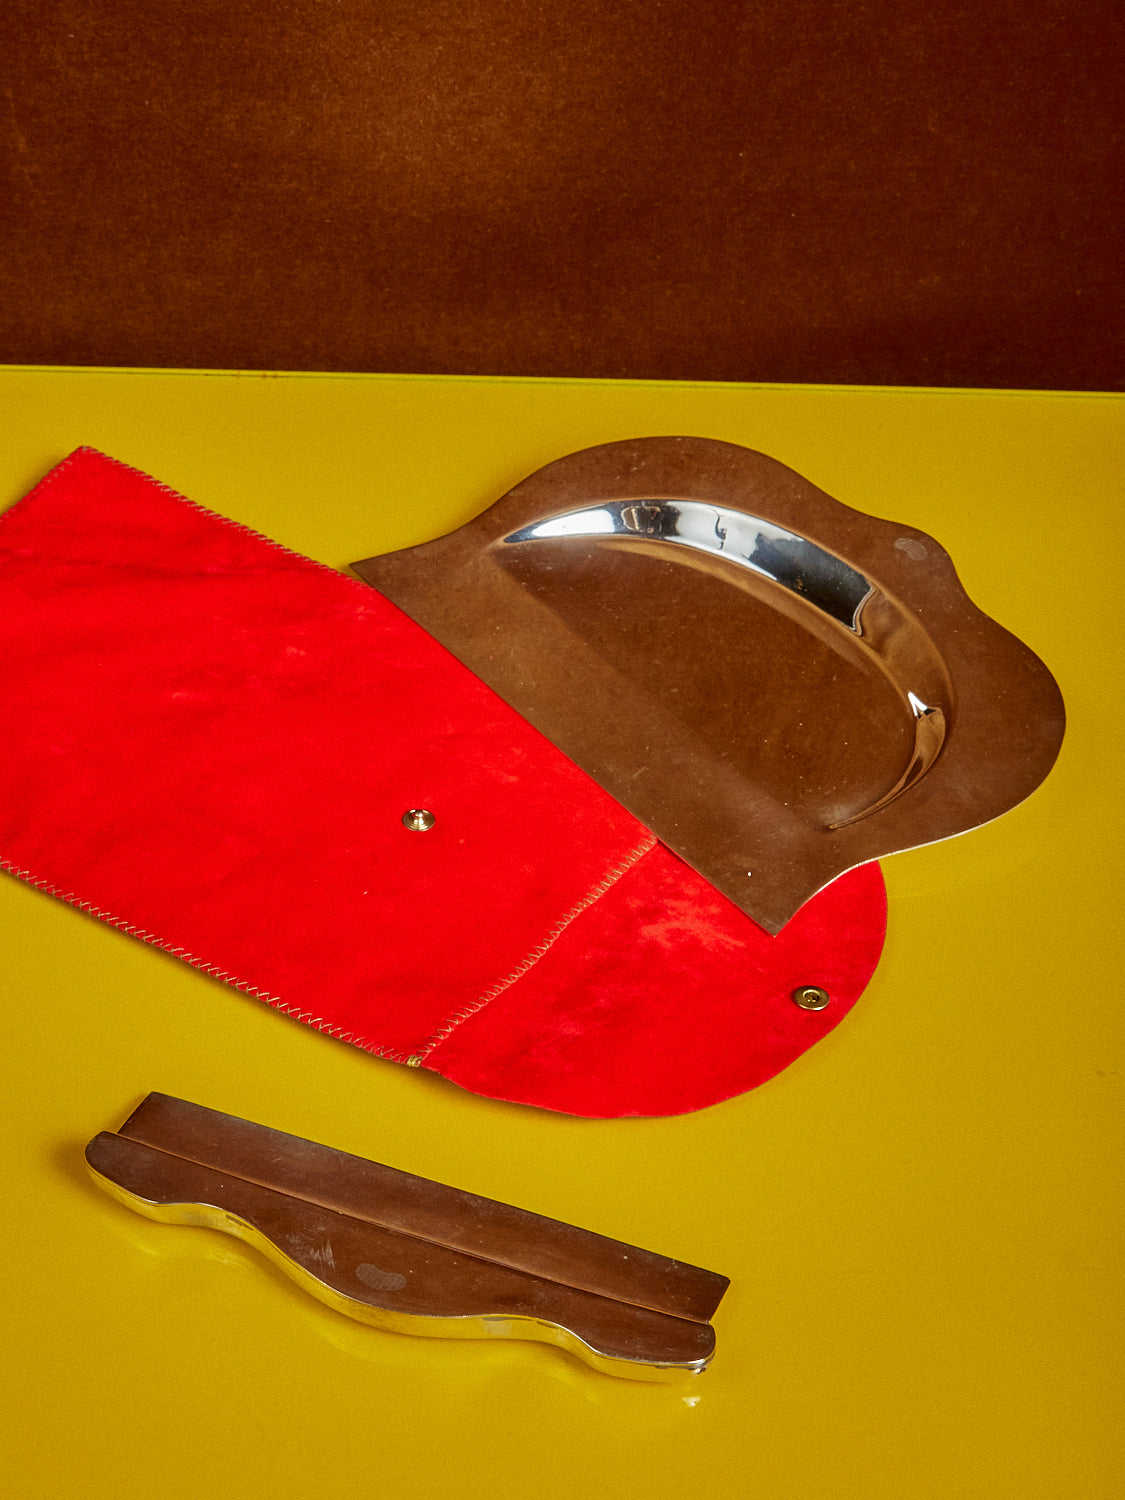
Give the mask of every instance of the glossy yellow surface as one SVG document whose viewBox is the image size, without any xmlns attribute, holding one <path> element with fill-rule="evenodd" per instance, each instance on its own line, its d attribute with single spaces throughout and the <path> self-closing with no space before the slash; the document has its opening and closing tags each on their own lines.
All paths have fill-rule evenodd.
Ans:
<svg viewBox="0 0 1125 1500">
<path fill-rule="evenodd" d="M 643 434 L 698 433 L 764 449 L 849 504 L 932 531 L 951 551 L 972 598 L 1042 654 L 1062 685 L 1071 723 L 1057 770 L 1028 803 L 983 831 L 886 861 L 891 920 L 885 958 L 865 998 L 841 1029 L 765 1088 L 691 1117 L 592 1123 L 486 1101 L 327 1039 L 6 877 L 0 887 L 3 1006 L 4 1492 L 19 1498 L 460 1496 L 767 1497 L 1114 1499 L 1122 1492 L 1122 898 L 1121 483 L 1125 444 L 1122 400 L 1092 396 L 443 379 L 1 370 L 0 505 L 8 505 L 72 447 L 90 443 L 302 552 L 336 565 L 452 529 L 542 462 L 588 444 Z M 415 1339 L 362 1327 L 308 1298 L 257 1253 L 219 1233 L 146 1222 L 97 1191 L 82 1162 L 84 1141 L 119 1124 L 148 1089 L 161 1090 L 696 1262 L 729 1275 L 713 1368 L 685 1388 L 611 1380 L 544 1346 Z"/>
</svg>

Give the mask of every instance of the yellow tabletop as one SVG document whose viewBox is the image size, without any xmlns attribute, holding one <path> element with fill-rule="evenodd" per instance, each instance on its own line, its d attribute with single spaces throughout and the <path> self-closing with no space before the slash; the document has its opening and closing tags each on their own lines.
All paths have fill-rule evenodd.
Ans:
<svg viewBox="0 0 1125 1500">
<path fill-rule="evenodd" d="M 708 435 L 767 451 L 849 505 L 931 531 L 951 552 L 972 599 L 1038 651 L 1061 683 L 1070 719 L 1058 767 L 1030 801 L 983 831 L 885 861 L 891 916 L 885 957 L 864 999 L 840 1029 L 764 1088 L 696 1115 L 664 1120 L 589 1122 L 489 1101 L 332 1041 L 5 876 L 0 887 L 3 1003 L 5 1396 L 0 1488 L 14 1497 L 342 1497 L 375 1495 L 684 1497 L 1107 1497 L 1120 1495 L 1122 998 L 1120 479 L 1125 451 L 1121 399 L 1082 395 L 476 379 L 7 369 L 1 372 L 0 506 L 7 506 L 73 447 L 89 443 L 301 552 L 336 566 L 453 529 L 543 462 L 593 443 L 664 432 Z M 88 1180 L 81 1150 L 156 1088 L 729 1274 L 713 1368 L 686 1386 L 652 1386 L 601 1376 L 545 1346 L 432 1341 L 367 1329 L 312 1301 L 253 1250 L 213 1231 L 148 1223 L 110 1200 Z"/>
</svg>

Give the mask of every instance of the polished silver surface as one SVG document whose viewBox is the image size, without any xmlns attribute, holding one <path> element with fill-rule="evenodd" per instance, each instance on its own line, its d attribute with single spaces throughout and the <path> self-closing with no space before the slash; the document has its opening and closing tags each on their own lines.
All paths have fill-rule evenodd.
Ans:
<svg viewBox="0 0 1125 1500">
<path fill-rule="evenodd" d="M 504 545 L 592 540 L 599 544 L 668 544 L 706 554 L 778 585 L 862 639 L 865 647 L 879 654 L 882 643 L 879 621 L 866 633 L 862 618 L 865 607 L 879 596 L 883 617 L 900 613 L 869 579 L 841 558 L 806 537 L 750 513 L 700 501 L 647 498 L 627 501 L 606 501 L 596 506 L 567 511 L 505 535 Z M 894 680 L 901 707 L 913 720 L 914 746 L 908 763 L 893 785 L 844 818 L 827 821 L 830 829 L 849 827 L 892 803 L 924 775 L 941 753 L 948 719 L 943 707 L 928 704 L 912 689 Z"/>
<path fill-rule="evenodd" d="M 576 537 L 652 541 L 687 547 L 723 558 L 775 582 L 807 601 L 857 634 L 862 634 L 860 615 L 864 604 L 874 591 L 871 583 L 848 563 L 804 537 L 753 515 L 697 501 L 645 499 L 611 502 L 559 515 L 509 534 L 503 541 L 508 544 Z"/>
<path fill-rule="evenodd" d="M 570 454 L 535 472 L 455 533 L 412 549 L 358 562 L 354 569 L 423 626 L 714 886 L 769 932 L 778 932 L 806 899 L 855 864 L 975 828 L 1017 804 L 1041 782 L 1057 755 L 1066 717 L 1057 687 L 1041 660 L 969 600 L 944 549 L 931 536 L 847 507 L 765 454 L 710 439 L 672 436 L 631 439 Z"/>
<path fill-rule="evenodd" d="M 453 1338 L 524 1339 L 555 1344 L 603 1373 L 658 1382 L 695 1375 L 709 1363 L 716 1343 L 711 1319 L 729 1284 L 727 1278 L 696 1266 L 164 1094 L 149 1094 L 117 1133 L 101 1132 L 88 1145 L 85 1158 L 96 1180 L 117 1201 L 158 1222 L 216 1228 L 256 1246 L 303 1288 L 336 1311 L 393 1332 Z"/>
<path fill-rule="evenodd" d="M 947 718 L 942 708 L 925 704 L 913 691 L 907 691 L 906 698 L 915 720 L 915 741 L 914 752 L 910 762 L 896 784 L 874 802 L 851 816 L 829 824 L 831 831 L 849 827 L 891 804 L 925 775 L 940 754 L 946 738 Z"/>
</svg>

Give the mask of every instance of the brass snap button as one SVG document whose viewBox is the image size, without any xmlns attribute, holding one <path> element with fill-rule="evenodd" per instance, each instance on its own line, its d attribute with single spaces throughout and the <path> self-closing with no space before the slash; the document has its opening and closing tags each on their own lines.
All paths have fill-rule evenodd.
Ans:
<svg viewBox="0 0 1125 1500">
<path fill-rule="evenodd" d="M 814 1012 L 823 1010 L 830 1004 L 830 995 L 822 988 L 810 985 L 799 987 L 792 992 L 792 998 L 795 1004 L 801 1009 Z"/>
</svg>

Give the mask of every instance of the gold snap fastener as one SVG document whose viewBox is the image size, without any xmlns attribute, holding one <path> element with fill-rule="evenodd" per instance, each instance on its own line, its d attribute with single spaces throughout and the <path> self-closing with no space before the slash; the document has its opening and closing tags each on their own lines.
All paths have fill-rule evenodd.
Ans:
<svg viewBox="0 0 1125 1500">
<path fill-rule="evenodd" d="M 822 988 L 814 986 L 800 986 L 792 992 L 792 999 L 799 1008 L 809 1011 L 820 1011 L 826 1008 L 830 1002 L 830 998 L 827 992 Z"/>
<path fill-rule="evenodd" d="M 412 808 L 403 814 L 402 821 L 405 827 L 413 831 L 428 831 L 436 824 L 436 817 L 431 811 L 421 808 Z"/>
</svg>

